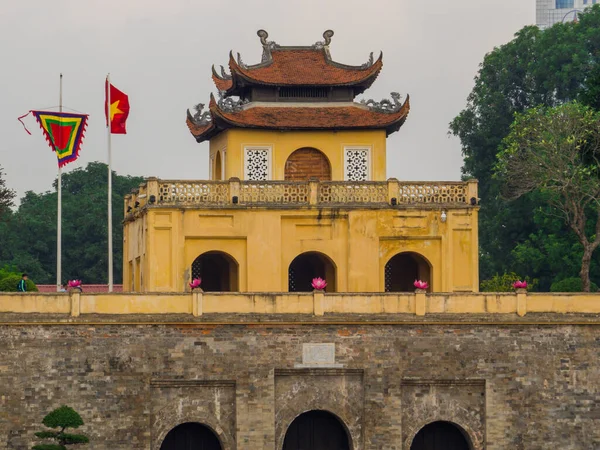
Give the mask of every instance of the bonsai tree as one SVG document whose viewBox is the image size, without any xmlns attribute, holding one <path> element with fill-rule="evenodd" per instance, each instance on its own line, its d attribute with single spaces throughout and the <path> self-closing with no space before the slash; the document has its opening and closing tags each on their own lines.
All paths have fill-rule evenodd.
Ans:
<svg viewBox="0 0 600 450">
<path fill-rule="evenodd" d="M 35 433 L 38 438 L 43 439 L 54 440 L 57 444 L 40 444 L 32 447 L 33 450 L 66 450 L 68 445 L 84 444 L 89 442 L 88 436 L 77 434 L 71 434 L 64 432 L 69 428 L 75 429 L 84 424 L 82 418 L 75 410 L 70 407 L 63 405 L 46 415 L 42 422 L 46 427 L 51 428 L 58 429 L 58 431 L 43 431 Z"/>
</svg>

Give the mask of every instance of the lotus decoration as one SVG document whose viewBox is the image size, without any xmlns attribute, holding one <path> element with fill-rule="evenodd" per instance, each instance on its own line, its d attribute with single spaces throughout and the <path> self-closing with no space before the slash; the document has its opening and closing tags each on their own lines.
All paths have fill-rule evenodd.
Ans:
<svg viewBox="0 0 600 450">
<path fill-rule="evenodd" d="M 513 288 L 518 289 L 527 289 L 528 286 L 526 281 L 524 281 L 518 280 L 513 283 Z"/>
<path fill-rule="evenodd" d="M 68 287 L 71 288 L 81 288 L 81 284 L 82 284 L 81 280 L 69 280 L 68 283 Z"/>
<path fill-rule="evenodd" d="M 415 280 L 414 283 L 414 287 L 419 290 L 426 290 L 429 286 L 427 282 L 425 281 L 419 280 Z"/>
<path fill-rule="evenodd" d="M 319 277 L 320 278 L 315 278 L 313 279 L 311 284 L 314 290 L 323 290 L 326 288 L 327 284 L 326 280 L 323 279 Z"/>
<path fill-rule="evenodd" d="M 199 288 L 201 284 L 201 278 L 194 278 L 189 284 L 190 288 L 193 290 Z"/>
</svg>

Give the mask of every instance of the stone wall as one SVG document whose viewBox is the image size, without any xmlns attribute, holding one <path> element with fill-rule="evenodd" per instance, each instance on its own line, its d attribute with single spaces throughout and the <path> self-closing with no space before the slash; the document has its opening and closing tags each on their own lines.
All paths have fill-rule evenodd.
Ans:
<svg viewBox="0 0 600 450">
<path fill-rule="evenodd" d="M 303 323 L 296 317 L 263 317 L 267 324 L 237 314 L 238 323 L 181 323 L 168 318 L 137 323 L 118 318 L 102 324 L 72 318 L 73 323 L 29 325 L 30 315 L 14 316 L 0 327 L 0 449 L 30 449 L 44 414 L 65 403 L 80 411 L 86 424 L 81 431 L 91 435 L 90 449 L 158 449 L 167 432 L 179 423 L 193 421 L 204 423 L 216 432 L 225 450 L 281 449 L 287 425 L 302 412 L 314 409 L 327 409 L 343 421 L 355 450 L 409 450 L 412 439 L 422 426 L 436 420 L 453 421 L 467 433 L 475 450 L 570 448 L 592 450 L 600 441 L 600 323 L 597 316 L 550 324 L 547 318 L 528 314 L 527 323 L 480 316 L 477 323 L 452 323 L 438 317 L 422 323 L 381 324 L 339 316 L 343 322 Z M 331 344 L 306 348 L 304 344 Z M 474 320 L 463 316 L 452 320 Z"/>
</svg>

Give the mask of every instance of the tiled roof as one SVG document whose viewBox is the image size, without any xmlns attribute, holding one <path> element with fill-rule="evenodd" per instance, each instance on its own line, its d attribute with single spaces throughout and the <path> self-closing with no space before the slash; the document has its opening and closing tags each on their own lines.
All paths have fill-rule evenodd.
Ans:
<svg viewBox="0 0 600 450">
<path fill-rule="evenodd" d="M 280 48 L 271 52 L 271 60 L 255 66 L 243 67 L 235 61 L 231 52 L 229 64 L 233 76 L 238 75 L 249 81 L 261 84 L 283 86 L 299 85 L 322 86 L 335 86 L 365 84 L 370 86 L 382 68 L 382 54 L 373 64 L 362 67 L 347 66 L 331 61 L 324 49 L 302 48 Z"/>
<path fill-rule="evenodd" d="M 358 104 L 351 106 L 279 106 L 255 106 L 236 112 L 227 112 L 220 109 L 211 95 L 210 111 L 213 121 L 201 127 L 196 126 L 188 117 L 188 127 L 198 142 L 209 139 L 221 131 L 228 128 L 244 128 L 310 130 L 343 129 L 385 129 L 388 135 L 399 130 L 407 117 L 410 109 L 409 96 L 399 110 L 394 112 L 379 112 Z"/>
</svg>

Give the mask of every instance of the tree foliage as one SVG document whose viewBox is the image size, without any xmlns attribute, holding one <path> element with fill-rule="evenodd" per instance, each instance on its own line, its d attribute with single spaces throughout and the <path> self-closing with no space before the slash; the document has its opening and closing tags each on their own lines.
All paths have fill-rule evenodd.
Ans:
<svg viewBox="0 0 600 450">
<path fill-rule="evenodd" d="M 532 280 L 528 277 L 522 277 L 511 271 L 510 273 L 496 274 L 489 279 L 481 281 L 481 291 L 486 292 L 512 292 L 516 289 L 512 285 L 517 281 L 526 281 L 530 289 L 534 289 L 537 284 L 537 280 Z"/>
<path fill-rule="evenodd" d="M 546 260 L 550 259 L 548 251 L 559 246 L 576 254 L 568 259 L 581 259 L 583 251 L 576 238 L 568 233 L 568 226 L 560 220 L 543 220 L 542 215 L 555 213 L 545 202 L 546 198 L 538 192 L 522 196 L 517 200 L 510 202 L 501 195 L 501 180 L 492 178 L 497 153 L 501 150 L 504 138 L 508 135 L 514 115 L 540 105 L 552 107 L 575 100 L 595 108 L 600 108 L 600 5 L 596 5 L 580 15 L 578 23 L 560 23 L 546 30 L 531 26 L 525 27 L 517 33 L 512 41 L 495 49 L 485 56 L 475 80 L 475 85 L 467 100 L 467 105 L 450 124 L 451 133 L 460 138 L 464 157 L 463 173 L 465 178 L 474 177 L 478 179 L 481 200 L 480 223 L 480 271 L 482 278 L 490 278 L 495 273 L 518 271 L 540 279 L 540 289 L 548 289 L 555 278 L 542 267 L 543 273 L 536 270 L 537 262 L 527 264 L 522 258 L 525 252 L 543 255 Z M 592 261 L 591 273 L 599 276 L 597 261 Z M 544 239 L 544 235 L 556 237 L 567 236 L 551 243 Z M 577 266 L 569 265 L 569 277 L 576 274 Z M 547 225 L 548 229 L 540 229 L 540 224 Z"/>
<path fill-rule="evenodd" d="M 57 444 L 40 444 L 32 447 L 33 450 L 66 450 L 66 445 L 71 445 L 84 444 L 90 442 L 87 436 L 79 434 L 71 434 L 64 431 L 70 428 L 76 429 L 85 424 L 80 416 L 75 410 L 70 407 L 64 405 L 47 414 L 42 421 L 45 426 L 49 428 L 57 429 L 57 431 L 43 431 L 35 433 L 36 437 L 46 440 L 54 440 Z"/>
<path fill-rule="evenodd" d="M 80 279 L 85 283 L 106 283 L 108 266 L 107 257 L 108 239 L 107 226 L 107 193 L 108 169 L 106 164 L 94 162 L 88 164 L 85 169 L 76 169 L 62 175 L 62 263 L 63 281 L 70 279 Z M 3 236 L 3 244 L 0 249 L 0 265 L 10 264 L 27 273 L 38 284 L 50 284 L 56 282 L 56 250 L 57 186 L 55 181 L 53 191 L 42 193 L 27 192 L 22 199 L 19 207 L 4 224 L 0 223 L 0 230 Z M 113 172 L 112 180 L 113 186 L 112 204 L 115 283 L 121 282 L 122 272 L 122 243 L 123 197 L 144 181 L 141 177 L 121 176 Z"/>
<path fill-rule="evenodd" d="M 546 194 L 550 203 L 576 235 L 583 248 L 583 252 L 580 274 L 584 291 L 590 291 L 590 266 L 593 253 L 600 244 L 600 114 L 576 102 L 572 102 L 552 108 L 536 107 L 517 115 L 508 135 L 504 141 L 505 149 L 498 154 L 495 176 L 503 181 L 505 195 L 509 198 L 518 198 L 535 190 Z M 589 231 L 587 226 L 589 211 L 595 216 L 595 226 Z"/>
<path fill-rule="evenodd" d="M 10 208 L 15 205 L 13 201 L 16 195 L 14 190 L 11 189 L 6 186 L 6 182 L 3 176 L 3 170 L 1 165 L 0 168 L 0 221 L 4 219 L 10 212 Z"/>
</svg>

